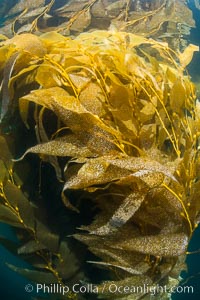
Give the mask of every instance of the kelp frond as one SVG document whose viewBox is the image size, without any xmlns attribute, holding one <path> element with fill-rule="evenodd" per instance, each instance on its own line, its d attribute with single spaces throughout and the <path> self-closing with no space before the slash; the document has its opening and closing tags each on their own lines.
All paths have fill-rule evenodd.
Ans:
<svg viewBox="0 0 200 300">
<path fill-rule="evenodd" d="M 200 176 L 199 159 L 200 114 L 194 86 L 184 69 L 198 47 L 191 45 L 182 53 L 176 53 L 168 47 L 167 43 L 159 42 L 138 35 L 115 31 L 94 31 L 90 33 L 84 33 L 73 39 L 64 37 L 56 32 L 50 32 L 39 37 L 27 35 L 25 43 L 23 34 L 3 42 L 0 51 L 6 58 L 6 62 L 1 62 L 1 75 L 3 82 L 3 95 L 10 95 L 1 102 L 2 125 L 6 121 L 5 117 L 13 111 L 20 114 L 22 120 L 26 126 L 36 131 L 37 143 L 28 148 L 20 160 L 30 153 L 38 154 L 41 159 L 50 163 L 54 168 L 59 181 L 64 181 L 61 197 L 68 209 L 84 214 L 81 204 L 91 198 L 91 210 L 95 209 L 92 222 L 80 227 L 74 238 L 87 245 L 90 252 L 102 260 L 94 263 L 112 271 L 112 281 L 124 285 L 128 282 L 140 284 L 147 282 L 151 285 L 159 283 L 170 286 L 172 277 L 178 283 L 178 274 L 182 268 L 190 238 L 198 223 L 199 207 L 199 180 Z M 11 180 L 6 168 L 2 168 L 2 176 L 7 176 L 7 181 L 1 180 L 1 197 L 6 201 L 5 187 L 10 192 L 11 187 L 20 191 Z M 17 218 L 19 212 L 4 203 L 2 207 Z M 17 60 L 12 63 L 12 56 L 17 54 Z M 29 46 L 34 37 L 36 44 Z M 110 283 L 111 278 L 107 278 L 106 286 Z M 37 236 L 38 232 L 31 229 L 33 233 Z M 23 214 L 22 223 L 27 216 Z M 129 299 L 127 294 L 123 299 Z"/>
</svg>

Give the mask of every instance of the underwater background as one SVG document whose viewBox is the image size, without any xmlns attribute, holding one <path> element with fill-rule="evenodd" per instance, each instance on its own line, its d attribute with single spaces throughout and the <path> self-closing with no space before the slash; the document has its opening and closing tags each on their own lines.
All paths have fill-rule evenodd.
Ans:
<svg viewBox="0 0 200 300">
<path fill-rule="evenodd" d="M 25 286 L 31 282 L 8 268 L 6 263 L 25 268 L 30 266 L 7 250 L 0 244 L 0 299 L 27 300 L 35 296 L 34 291 L 31 295 L 24 290 Z M 194 288 L 194 294 L 176 294 L 171 297 L 175 300 L 199 299 L 200 295 L 200 253 L 196 253 L 187 256 L 188 273 L 184 271 L 181 275 L 185 285 L 192 285 Z M 47 5 L 51 1 L 36 1 L 0 0 L 0 34 L 6 34 L 5 24 L 9 24 L 9 20 L 13 20 L 23 10 L 15 11 L 14 9 L 12 13 L 8 14 L 19 2 L 22 5 L 23 9 L 33 1 L 36 8 L 38 3 L 38 5 Z M 185 41 L 196 45 L 200 45 L 200 2 L 196 1 L 188 1 L 187 4 L 192 12 L 193 18 L 195 21 L 195 27 L 191 28 L 190 33 L 185 35 L 184 34 Z M 191 63 L 187 68 L 193 82 L 200 88 L 200 73 L 199 69 L 200 63 L 200 52 L 195 52 Z M 18 242 L 14 231 L 10 226 L 0 222 L 0 237 L 5 237 L 17 243 Z M 195 251 L 200 249 L 200 228 L 197 228 L 190 243 L 188 251 Z M 65 5 L 71 1 L 63 0 L 55 0 L 49 14 Z M 55 15 L 48 25 L 54 28 L 60 24 Z M 141 1 L 141 3 L 150 6 L 151 0 L 145 1 Z M 177 0 L 184 3 L 187 1 L 181 0 Z M 30 4 L 31 8 L 33 9 L 33 4 Z M 18 25 L 15 26 L 18 30 Z M 139 0 L 134 2 L 140 2 Z M 81 0 L 76 2 L 81 2 Z M 115 0 L 109 2 L 114 2 Z"/>
</svg>

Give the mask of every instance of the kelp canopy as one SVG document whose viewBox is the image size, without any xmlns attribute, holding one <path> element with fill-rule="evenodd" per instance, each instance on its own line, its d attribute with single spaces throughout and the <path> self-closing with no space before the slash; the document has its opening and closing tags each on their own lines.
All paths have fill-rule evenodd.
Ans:
<svg viewBox="0 0 200 300">
<path fill-rule="evenodd" d="M 195 26 L 191 10 L 187 6 L 186 1 L 180 0 L 87 0 L 35 0 L 34 2 L 30 0 L 12 0 L 8 1 L 3 1 L 3 5 L 0 9 L 0 17 L 4 20 L 1 25 L 1 32 L 10 37 L 17 33 L 29 32 L 39 34 L 50 31 L 55 30 L 60 32 L 64 35 L 76 35 L 82 32 L 96 29 L 107 30 L 114 27 L 118 30 L 141 34 L 148 37 L 158 38 L 162 40 L 166 40 L 170 45 L 176 49 L 180 47 L 184 47 L 186 43 L 186 37 L 190 32 L 191 27 Z M 196 7 L 198 1 L 192 0 L 188 0 L 191 6 L 195 2 Z M 4 21 L 5 15 L 7 17 Z"/>
<path fill-rule="evenodd" d="M 84 264 L 78 259 L 80 255 L 70 251 L 72 240 L 87 245 L 87 252 L 91 254 L 89 263 L 108 270 L 98 283 L 99 293 L 97 297 L 104 299 L 150 299 L 151 294 L 110 294 L 107 289 L 110 283 L 127 286 L 160 285 L 169 288 L 178 284 L 180 271 L 185 268 L 184 264 L 188 243 L 199 221 L 200 162 L 199 158 L 200 108 L 196 99 L 194 87 L 185 69 L 197 47 L 191 44 L 181 53 L 176 53 L 168 47 L 167 43 L 159 42 L 126 32 L 110 31 L 94 31 L 90 33 L 83 33 L 73 39 L 61 35 L 55 32 L 49 32 L 38 37 L 31 34 L 22 34 L 1 42 L 0 55 L 1 96 L 1 177 L 1 196 L 0 217 L 2 221 L 19 228 L 19 238 L 21 242 L 18 254 L 23 255 L 36 269 L 29 270 L 13 268 L 30 279 L 39 282 L 69 284 L 82 280 L 93 281 L 83 271 Z M 62 191 L 58 201 L 62 201 L 67 208 L 63 209 L 66 218 L 71 214 L 80 216 L 79 228 L 72 230 L 70 236 L 64 237 L 57 228 L 52 229 L 53 215 L 49 223 L 43 220 L 37 210 L 44 209 L 38 200 L 32 199 L 26 186 L 18 179 L 22 175 L 19 167 L 27 157 L 33 157 L 29 153 L 35 153 L 44 161 L 49 162 L 55 170 L 58 184 L 62 185 Z M 11 119 L 16 125 L 20 118 L 31 133 L 35 130 L 37 141 L 31 145 L 20 159 L 13 161 L 12 157 L 18 157 L 22 154 L 19 150 L 11 155 L 8 144 L 11 150 L 9 134 L 4 134 Z M 91 213 L 92 219 L 85 220 L 84 202 L 89 203 L 87 208 Z M 156 299 L 168 299 L 168 293 L 155 295 Z M 83 299 L 83 295 L 76 293 L 76 298 Z M 3 243 L 8 246 L 9 242 L 2 238 Z M 48 199 L 50 207 L 53 199 Z M 49 189 L 47 184 L 43 189 Z M 67 298 L 74 297 L 68 294 Z"/>
</svg>

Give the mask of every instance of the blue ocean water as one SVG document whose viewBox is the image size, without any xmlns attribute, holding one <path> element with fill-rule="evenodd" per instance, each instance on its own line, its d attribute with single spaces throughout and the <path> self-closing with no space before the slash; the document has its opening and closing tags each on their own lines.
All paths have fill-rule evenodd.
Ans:
<svg viewBox="0 0 200 300">
<path fill-rule="evenodd" d="M 26 300 L 31 299 L 31 296 L 34 296 L 34 292 L 29 295 L 25 290 L 25 286 L 31 282 L 7 267 L 7 263 L 20 267 L 25 268 L 29 268 L 31 267 L 19 258 L 0 245 L 0 298 L 3 300 L 9 299 L 18 300 Z M 17 243 L 17 239 L 15 234 L 10 226 L 2 223 L 0 223 L 0 237 L 5 237 L 10 240 Z"/>
<path fill-rule="evenodd" d="M 178 293 L 174 294 L 172 297 L 173 300 L 194 300 L 199 299 L 200 295 L 200 251 L 199 253 L 193 254 L 188 255 L 186 260 L 188 269 L 187 273 L 183 271 L 181 275 L 183 279 L 183 287 L 186 286 L 192 286 L 193 288 L 193 293 L 182 293 L 178 294 Z M 190 252 L 200 249 L 200 242 L 199 238 L 200 232 L 200 227 L 198 228 L 197 228 L 190 242 L 188 250 Z"/>
</svg>

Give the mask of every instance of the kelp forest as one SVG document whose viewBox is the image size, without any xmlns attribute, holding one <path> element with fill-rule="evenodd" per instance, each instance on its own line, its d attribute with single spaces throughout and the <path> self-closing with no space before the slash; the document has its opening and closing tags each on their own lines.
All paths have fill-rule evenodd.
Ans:
<svg viewBox="0 0 200 300">
<path fill-rule="evenodd" d="M 49 299 L 114 299 L 127 300 L 152 299 L 152 294 L 145 290 L 135 293 L 130 291 L 111 293 L 109 288 L 113 283 L 117 286 L 167 286 L 167 292 L 156 293 L 153 299 L 170 299 L 170 288 L 181 284 L 180 272 L 188 269 L 185 262 L 188 252 L 188 245 L 200 220 L 200 105 L 197 88 L 193 82 L 187 68 L 200 46 L 187 42 L 191 29 L 196 27 L 188 2 L 200 10 L 200 1 L 164 0 L 129 0 L 115 1 L 107 0 L 59 1 L 55 0 L 15 1 L 3 1 L 0 10 L 1 19 L 0 38 L 0 221 L 12 227 L 19 241 L 15 243 L 4 236 L 0 236 L 0 243 L 15 255 L 27 262 L 30 267 L 17 267 L 8 262 L 8 267 L 36 283 L 66 285 L 70 287 L 70 293 L 49 295 Z M 94 283 L 98 292 L 77 293 L 72 291 L 75 284 L 83 286 Z"/>
</svg>

